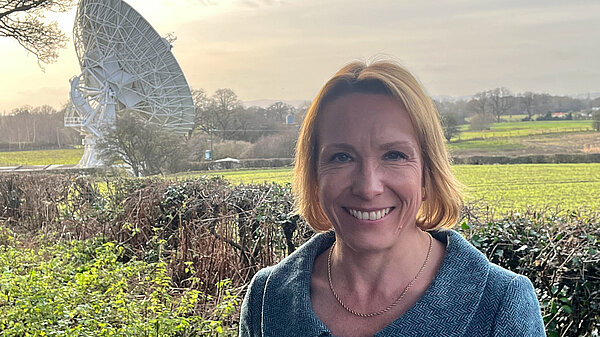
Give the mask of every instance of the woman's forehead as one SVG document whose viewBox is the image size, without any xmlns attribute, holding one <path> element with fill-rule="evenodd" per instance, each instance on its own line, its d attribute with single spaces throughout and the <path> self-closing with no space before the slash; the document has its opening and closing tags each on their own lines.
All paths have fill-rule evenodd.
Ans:
<svg viewBox="0 0 600 337">
<path fill-rule="evenodd" d="M 316 130 L 318 137 L 319 143 L 349 141 L 360 142 L 377 140 L 379 142 L 407 142 L 416 141 L 415 132 L 408 112 L 393 98 L 386 95 L 376 94 L 352 93 L 340 97 L 327 103 L 323 108 L 317 121 Z"/>
</svg>

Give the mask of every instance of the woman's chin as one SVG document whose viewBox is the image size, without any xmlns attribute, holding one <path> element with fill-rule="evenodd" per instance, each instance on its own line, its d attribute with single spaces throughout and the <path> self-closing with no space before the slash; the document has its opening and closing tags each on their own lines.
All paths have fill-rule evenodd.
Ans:
<svg viewBox="0 0 600 337">
<path fill-rule="evenodd" d="M 336 236 L 339 241 L 345 245 L 356 251 L 369 251 L 386 250 L 392 247 L 398 242 L 397 233 L 378 233 L 373 231 L 367 232 L 361 231 L 361 233 L 354 232 L 350 233 L 342 231 L 343 232 L 336 232 Z"/>
</svg>

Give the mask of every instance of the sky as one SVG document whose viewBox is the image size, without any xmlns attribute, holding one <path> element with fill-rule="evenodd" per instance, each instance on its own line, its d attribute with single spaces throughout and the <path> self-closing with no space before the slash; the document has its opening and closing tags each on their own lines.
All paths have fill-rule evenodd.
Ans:
<svg viewBox="0 0 600 337">
<path fill-rule="evenodd" d="M 325 81 L 343 65 L 354 60 L 368 60 L 376 57 L 393 59 L 409 69 L 432 96 L 468 96 L 480 91 L 504 86 L 516 93 L 527 91 L 564 95 L 600 92 L 600 0 L 452 0 L 368 0 L 127 0 L 163 37 L 172 32 L 177 38 L 172 50 L 182 69 L 191 88 L 202 88 L 210 94 L 220 88 L 231 88 L 243 102 L 264 99 L 287 100 L 311 100 Z M 47 104 L 58 109 L 68 102 L 69 78 L 79 74 L 80 70 L 72 40 L 61 51 L 57 62 L 40 69 L 35 58 L 11 39 L 0 37 L 0 113 L 9 113 L 12 109 L 25 105 L 37 106 Z M 53 16 L 70 37 L 75 14 L 73 10 L 66 14 Z"/>
</svg>

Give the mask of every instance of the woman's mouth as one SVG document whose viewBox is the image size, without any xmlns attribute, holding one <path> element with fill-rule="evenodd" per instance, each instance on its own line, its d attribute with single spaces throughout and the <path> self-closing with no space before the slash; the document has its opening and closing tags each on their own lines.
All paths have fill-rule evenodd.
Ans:
<svg viewBox="0 0 600 337">
<path fill-rule="evenodd" d="M 371 211 L 362 211 L 349 208 L 345 209 L 354 217 L 360 220 L 369 220 L 373 221 L 378 220 L 384 217 L 390 212 L 392 208 L 388 207 L 383 209 Z"/>
</svg>

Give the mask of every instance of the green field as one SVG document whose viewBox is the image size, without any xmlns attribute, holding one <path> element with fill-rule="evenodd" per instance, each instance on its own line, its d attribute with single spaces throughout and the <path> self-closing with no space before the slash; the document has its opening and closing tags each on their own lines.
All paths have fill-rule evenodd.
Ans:
<svg viewBox="0 0 600 337">
<path fill-rule="evenodd" d="M 233 184 L 237 185 L 242 184 L 251 184 L 274 183 L 283 185 L 289 183 L 291 183 L 293 175 L 291 168 L 275 168 L 271 169 L 258 169 L 223 171 L 217 171 L 198 173 L 178 174 L 174 177 L 181 178 L 191 178 L 203 176 L 222 176 L 224 177 Z"/>
<path fill-rule="evenodd" d="M 44 165 L 68 165 L 77 164 L 83 155 L 83 148 L 79 149 L 66 149 L 52 150 L 28 151 L 0 152 L 0 166 L 10 166 L 23 165 L 27 166 Z"/>
<path fill-rule="evenodd" d="M 519 137 L 554 133 L 577 132 L 592 131 L 592 121 L 588 120 L 571 120 L 569 121 L 537 121 L 513 122 L 491 123 L 490 130 L 480 131 L 468 131 L 469 125 L 462 125 L 460 134 L 454 140 L 488 139 L 493 138 Z"/>
<path fill-rule="evenodd" d="M 491 211 L 503 213 L 511 211 L 523 211 L 529 207 L 571 210 L 583 208 L 600 211 L 600 164 L 530 164 L 508 165 L 454 165 L 453 170 L 459 181 L 465 185 L 466 201 L 478 201 L 483 205 L 489 205 Z M 281 184 L 290 183 L 292 179 L 292 170 L 287 167 L 277 169 L 251 170 L 211 172 L 204 174 L 210 176 L 223 176 L 234 184 L 242 184 L 272 182 Z"/>
<path fill-rule="evenodd" d="M 556 208 L 574 210 L 580 207 L 600 211 L 600 164 L 532 164 L 510 165 L 458 165 L 453 169 L 458 179 L 466 186 L 467 200 L 482 200 L 498 211 L 523 210 L 529 207 L 542 208 Z"/>
<path fill-rule="evenodd" d="M 490 153 L 494 153 L 524 149 L 525 147 L 518 139 L 512 138 L 496 138 L 492 139 L 475 139 L 463 140 L 458 142 L 454 142 L 447 144 L 447 148 L 451 151 L 457 151 L 455 150 L 465 151 L 472 150 L 485 151 L 489 151 Z"/>
</svg>

